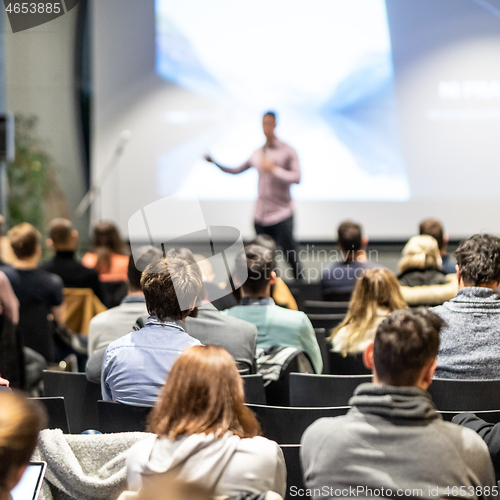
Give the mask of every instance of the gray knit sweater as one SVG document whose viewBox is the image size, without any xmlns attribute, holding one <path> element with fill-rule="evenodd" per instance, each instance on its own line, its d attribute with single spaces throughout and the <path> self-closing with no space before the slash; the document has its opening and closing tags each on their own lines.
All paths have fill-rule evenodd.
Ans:
<svg viewBox="0 0 500 500">
<path fill-rule="evenodd" d="M 470 495 L 468 499 L 497 497 L 488 494 L 476 495 L 480 488 L 495 486 L 494 471 L 486 445 L 475 432 L 444 421 L 436 411 L 429 394 L 415 387 L 394 387 L 368 383 L 359 385 L 349 403 L 353 407 L 346 416 L 320 419 L 308 428 L 302 438 L 302 462 L 305 484 L 313 498 L 322 499 L 337 497 L 364 498 L 382 497 L 386 498 L 417 497 L 427 499 L 442 498 L 453 495 L 452 486 L 465 487 Z"/>
<path fill-rule="evenodd" d="M 489 288 L 477 287 L 466 287 L 459 290 L 456 297 L 443 305 L 431 309 L 444 319 L 448 326 L 441 331 L 440 347 L 437 368 L 435 376 L 439 378 L 468 379 L 500 379 L 500 293 Z"/>
</svg>

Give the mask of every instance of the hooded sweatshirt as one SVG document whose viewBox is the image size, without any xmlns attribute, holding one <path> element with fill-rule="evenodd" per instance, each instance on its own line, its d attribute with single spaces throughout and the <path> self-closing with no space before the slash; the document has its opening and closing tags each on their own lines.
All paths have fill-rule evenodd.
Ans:
<svg viewBox="0 0 500 500">
<path fill-rule="evenodd" d="M 129 489 L 136 492 L 142 488 L 143 480 L 156 473 L 173 472 L 179 474 L 179 478 L 187 482 L 197 483 L 213 491 L 215 495 L 235 495 L 243 491 L 254 493 L 273 491 L 285 496 L 286 488 L 286 469 L 283 455 L 279 446 L 274 442 L 262 437 L 247 438 L 243 439 L 227 431 L 224 435 L 217 437 L 213 434 L 198 434 L 179 436 L 174 439 L 152 435 L 131 448 L 127 461 L 127 476 Z"/>
<path fill-rule="evenodd" d="M 359 385 L 349 403 L 352 407 L 346 416 L 320 419 L 310 426 L 303 435 L 301 455 L 305 484 L 313 498 L 353 497 L 360 498 L 416 497 L 430 499 L 458 496 L 461 485 L 466 498 L 497 498 L 491 492 L 495 482 L 493 467 L 485 444 L 476 433 L 444 421 L 433 405 L 430 395 L 425 391 L 416 387 L 395 387 L 368 383 Z"/>
</svg>

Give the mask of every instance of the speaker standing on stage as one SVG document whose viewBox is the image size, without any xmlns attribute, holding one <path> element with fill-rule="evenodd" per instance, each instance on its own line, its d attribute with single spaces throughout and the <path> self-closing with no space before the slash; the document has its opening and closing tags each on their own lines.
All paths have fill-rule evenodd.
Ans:
<svg viewBox="0 0 500 500">
<path fill-rule="evenodd" d="M 276 126 L 276 117 L 274 112 L 266 112 L 263 117 L 263 131 L 267 141 L 264 146 L 257 149 L 244 164 L 236 168 L 230 168 L 224 167 L 214 162 L 210 156 L 205 156 L 206 160 L 213 163 L 226 173 L 238 174 L 252 167 L 256 168 L 259 174 L 258 189 L 258 197 L 255 208 L 254 221 L 256 234 L 266 234 L 272 237 L 283 250 L 288 261 L 292 267 L 294 277 L 297 278 L 298 273 L 295 244 L 293 237 L 293 203 L 290 193 L 290 184 L 299 183 L 301 175 L 299 161 L 296 151 L 289 145 L 277 139 L 274 133 Z"/>
</svg>

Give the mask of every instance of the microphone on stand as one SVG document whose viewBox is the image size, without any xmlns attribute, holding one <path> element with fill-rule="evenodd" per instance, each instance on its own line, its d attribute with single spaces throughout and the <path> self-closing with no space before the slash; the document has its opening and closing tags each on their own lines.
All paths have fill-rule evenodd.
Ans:
<svg viewBox="0 0 500 500">
<path fill-rule="evenodd" d="M 101 188 L 109 174 L 113 171 L 132 137 L 132 133 L 128 130 L 123 130 L 120 135 L 120 138 L 109 161 L 107 163 L 102 170 L 99 180 L 94 182 L 79 204 L 75 211 L 77 216 L 82 216 L 93 203 L 100 192 Z"/>
</svg>

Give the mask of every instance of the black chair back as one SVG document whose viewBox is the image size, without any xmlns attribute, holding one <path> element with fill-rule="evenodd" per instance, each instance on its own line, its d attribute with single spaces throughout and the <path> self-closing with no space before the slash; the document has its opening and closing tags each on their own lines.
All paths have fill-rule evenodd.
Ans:
<svg viewBox="0 0 500 500">
<path fill-rule="evenodd" d="M 439 411 L 455 411 L 459 412 L 466 411 L 500 410 L 500 379 L 494 380 L 462 380 L 442 379 L 434 378 L 428 389 L 436 406 Z"/>
<path fill-rule="evenodd" d="M 323 291 L 322 296 L 322 300 L 328 302 L 349 302 L 351 299 L 352 295 L 352 291 L 344 292 L 329 292 Z M 353 287 L 355 284 L 354 282 Z"/>
<path fill-rule="evenodd" d="M 17 330 L 24 342 L 24 346 L 29 347 L 44 357 L 48 363 L 55 361 L 55 348 L 54 337 L 51 325 L 48 320 L 49 309 L 47 305 L 41 302 L 31 302 L 21 304 L 19 310 L 19 322 L 17 326 Z"/>
<path fill-rule="evenodd" d="M 242 375 L 242 377 L 244 384 L 245 402 L 247 403 L 265 405 L 266 403 L 266 398 L 263 379 L 262 375 L 256 374 L 250 375 Z"/>
<path fill-rule="evenodd" d="M 261 425 L 263 435 L 269 439 L 276 441 L 279 445 L 286 444 L 299 444 L 304 431 L 313 423 L 320 418 L 327 417 L 334 417 L 345 415 L 350 407 L 316 408 L 280 407 L 275 406 L 253 405 L 247 405 L 256 415 Z"/>
<path fill-rule="evenodd" d="M 21 333 L 13 323 L 4 314 L 0 315 L 0 372 L 5 379 L 9 380 L 11 388 L 21 389 L 25 389 L 25 362 L 23 348 L 23 341 Z"/>
<path fill-rule="evenodd" d="M 441 414 L 444 420 L 450 422 L 456 416 L 462 413 L 474 413 L 478 417 L 489 423 L 495 424 L 500 423 L 500 410 L 490 410 L 486 411 L 470 411 L 464 412 L 444 411 L 440 411 Z"/>
<path fill-rule="evenodd" d="M 48 418 L 48 422 L 47 429 L 61 429 L 64 434 L 70 434 L 70 428 L 68 420 L 64 397 L 40 397 L 38 398 L 30 398 L 37 401 L 45 407 Z"/>
<path fill-rule="evenodd" d="M 103 433 L 132 432 L 138 431 L 143 433 L 146 429 L 147 419 L 153 407 L 144 407 L 128 405 L 115 402 L 105 401 L 98 401 L 97 406 L 98 410 L 99 430 Z"/>
<path fill-rule="evenodd" d="M 294 373 L 290 375 L 290 405 L 296 407 L 332 407 L 347 406 L 352 395 L 357 386 L 365 382 L 371 382 L 371 375 L 345 376 L 347 375 L 321 375 L 299 374 Z"/>
<path fill-rule="evenodd" d="M 345 314 L 307 314 L 308 317 L 312 324 L 314 328 L 323 328 L 328 331 L 329 331 L 337 326 L 341 323 L 345 316 Z"/>
<path fill-rule="evenodd" d="M 327 340 L 327 331 L 323 328 L 314 328 L 315 332 L 317 341 L 320 348 L 323 364 L 323 369 L 322 374 L 330 374 L 329 365 L 329 343 Z"/>
<path fill-rule="evenodd" d="M 65 399 L 70 427 L 72 433 L 80 433 L 86 430 L 93 429 L 98 429 L 97 401 L 102 399 L 101 390 L 101 386 L 87 381 L 85 373 L 55 372 L 57 371 L 43 371 L 44 392 L 44 396 L 54 397 L 61 396 Z"/>
<path fill-rule="evenodd" d="M 305 300 L 303 304 L 304 308 L 304 312 L 307 314 L 342 314 L 344 315 L 348 312 L 349 302 L 341 301 L 319 301 Z"/>
<path fill-rule="evenodd" d="M 317 301 L 322 300 L 322 291 L 320 282 L 316 283 L 310 283 L 304 282 L 294 282 L 288 286 L 297 303 L 300 310 L 304 310 L 303 305 L 305 300 L 313 300 Z"/>
<path fill-rule="evenodd" d="M 292 494 L 293 490 L 297 492 L 305 489 L 301 464 L 300 455 L 301 446 L 298 444 L 293 444 L 291 445 L 279 445 L 282 451 L 284 456 L 287 472 L 287 491 L 284 500 L 294 500 L 298 497 Z M 304 500 L 311 500 L 307 494 L 299 497 Z"/>
<path fill-rule="evenodd" d="M 314 370 L 307 354 L 301 351 L 296 351 L 288 358 L 281 371 L 279 379 L 268 384 L 265 388 L 266 400 L 267 404 L 278 406 L 290 406 L 290 387 L 289 378 L 291 373 L 314 373 Z"/>
<path fill-rule="evenodd" d="M 344 357 L 341 353 L 332 351 L 330 350 L 328 354 L 329 356 L 329 373 L 336 375 L 367 375 L 371 374 L 371 370 L 365 367 L 363 360 L 363 354 L 361 353 L 354 355 L 349 354 Z"/>
</svg>

